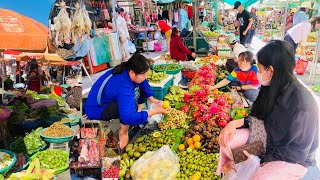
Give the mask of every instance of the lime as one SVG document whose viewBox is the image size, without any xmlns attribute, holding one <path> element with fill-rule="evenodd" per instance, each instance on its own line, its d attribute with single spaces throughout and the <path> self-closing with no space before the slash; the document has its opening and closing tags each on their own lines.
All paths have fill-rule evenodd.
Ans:
<svg viewBox="0 0 320 180">
<path fill-rule="evenodd" d="M 156 137 L 157 138 L 161 136 L 161 133 L 157 131 L 153 133 L 153 137 Z"/>
</svg>

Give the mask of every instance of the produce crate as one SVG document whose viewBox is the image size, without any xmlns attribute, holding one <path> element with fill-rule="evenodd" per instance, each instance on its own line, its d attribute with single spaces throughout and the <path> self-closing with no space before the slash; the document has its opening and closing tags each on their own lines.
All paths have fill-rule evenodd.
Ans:
<svg viewBox="0 0 320 180">
<path fill-rule="evenodd" d="M 153 97 L 160 100 L 163 100 L 165 95 L 169 92 L 169 88 L 173 85 L 173 82 L 174 80 L 172 76 L 168 76 L 171 78 L 166 78 L 162 83 L 157 86 L 156 84 L 151 84 L 150 82 L 151 89 L 155 96 Z"/>
</svg>

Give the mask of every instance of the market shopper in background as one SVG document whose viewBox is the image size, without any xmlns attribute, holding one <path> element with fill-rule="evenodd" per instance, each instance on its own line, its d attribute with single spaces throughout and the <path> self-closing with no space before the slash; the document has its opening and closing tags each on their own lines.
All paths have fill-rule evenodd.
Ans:
<svg viewBox="0 0 320 180">
<path fill-rule="evenodd" d="M 167 51 L 170 52 L 170 41 L 172 33 L 172 29 L 161 16 L 158 16 L 158 20 L 156 24 L 158 26 L 162 33 L 164 33 L 166 38 Z"/>
<path fill-rule="evenodd" d="M 121 126 L 119 130 L 120 148 L 124 148 L 127 144 L 129 139 L 128 134 L 130 124 L 133 126 L 144 124 L 147 122 L 148 117 L 158 114 L 166 114 L 170 111 L 162 108 L 162 102 L 154 98 L 148 82 L 146 79 L 150 66 L 149 62 L 145 57 L 140 54 L 135 54 L 126 62 L 124 62 L 120 65 L 108 71 L 98 79 L 92 87 L 84 107 L 86 114 L 90 120 L 99 120 L 108 121 L 112 119 L 120 119 Z M 151 103 L 158 104 L 157 109 L 146 111 L 142 111 L 142 105 L 146 100 L 147 98 Z"/>
<path fill-rule="evenodd" d="M 36 92 L 39 93 L 41 88 L 41 75 L 39 71 L 39 67 L 37 62 L 36 59 L 32 59 L 30 65 L 30 69 L 28 75 L 28 90 L 31 90 Z"/>
<path fill-rule="evenodd" d="M 245 144 L 253 139 L 257 138 L 263 141 L 266 153 L 260 157 L 260 167 L 255 173 L 252 178 L 253 180 L 268 179 L 300 179 L 305 176 L 309 166 L 316 165 L 315 157 L 319 142 L 319 109 L 311 93 L 300 83 L 293 73 L 296 64 L 294 58 L 293 49 L 287 41 L 274 40 L 261 49 L 257 54 L 258 64 L 259 69 L 258 78 L 262 86 L 258 97 L 252 107 L 249 118 L 232 121 L 221 131 L 219 137 L 220 151 L 218 167 L 216 172 L 219 176 L 222 171 L 226 174 L 231 172 L 234 165 L 230 150 Z M 248 129 L 250 119 L 261 122 L 263 128 L 257 129 L 249 129 L 260 126 L 253 126 Z M 264 134 L 266 138 L 254 137 L 253 132 L 259 132 L 259 134 Z M 241 127 L 245 129 L 236 129 Z"/>
<path fill-rule="evenodd" d="M 320 16 L 316 16 L 306 21 L 300 23 L 294 26 L 290 29 L 288 31 L 284 38 L 284 40 L 288 42 L 292 45 L 294 49 L 294 53 L 296 53 L 296 50 L 299 44 L 302 48 L 302 52 L 304 52 L 307 41 L 308 34 L 311 32 L 312 28 L 312 26 L 316 26 L 317 21 L 319 20 Z"/>
<path fill-rule="evenodd" d="M 292 8 L 290 12 L 288 18 L 287 16 L 286 27 L 286 33 L 293 25 L 293 17 L 295 12 L 296 14 L 297 9 L 296 8 Z"/>
<path fill-rule="evenodd" d="M 173 27 L 172 30 L 172 34 L 170 44 L 170 56 L 174 59 L 180 61 L 195 60 L 196 56 L 197 55 L 193 52 L 192 52 L 184 45 L 182 40 L 180 36 L 180 32 L 177 27 Z"/>
<path fill-rule="evenodd" d="M 253 21 L 252 28 L 251 26 L 249 37 L 247 43 L 247 47 L 250 47 L 250 44 L 252 44 L 253 37 L 256 35 L 258 28 L 259 23 L 259 19 L 257 13 L 257 9 L 254 7 L 252 7 L 251 12 Z"/>
<path fill-rule="evenodd" d="M 238 62 L 239 54 L 246 51 L 246 48 L 241 44 L 236 41 L 236 38 L 234 34 L 230 34 L 226 39 L 226 41 L 228 45 L 231 49 L 232 50 L 233 58 L 227 60 L 226 64 L 227 70 L 231 73 L 237 66 L 238 68 Z"/>
<path fill-rule="evenodd" d="M 234 69 L 230 75 L 225 79 L 220 82 L 214 86 L 210 88 L 211 90 L 218 89 L 227 85 L 233 86 L 236 90 L 240 91 L 244 90 L 244 97 L 253 103 L 256 99 L 259 93 L 260 84 L 257 77 L 258 69 L 258 68 L 253 57 L 253 53 L 249 51 L 246 51 L 239 54 L 238 67 Z"/>
<path fill-rule="evenodd" d="M 248 39 L 250 35 L 250 30 L 252 26 L 253 22 L 253 19 L 251 13 L 244 9 L 244 7 L 241 3 L 240 1 L 236 1 L 234 5 L 234 10 L 235 8 L 238 12 L 237 16 L 237 20 L 239 24 L 240 39 L 240 43 L 245 46 L 247 45 Z"/>
<path fill-rule="evenodd" d="M 125 20 L 120 14 L 120 9 L 118 8 L 115 9 L 116 13 L 116 20 L 117 30 L 118 30 L 121 47 L 122 57 L 123 61 L 127 61 L 130 57 L 130 53 L 128 49 L 128 43 L 130 39 L 130 37 L 126 21 Z M 109 23 L 109 26 L 113 26 L 112 27 L 115 31 L 115 18 L 113 18 L 113 23 Z"/>
<path fill-rule="evenodd" d="M 293 21 L 293 26 L 294 26 L 309 19 L 309 17 L 307 13 L 312 9 L 311 6 L 311 2 L 302 2 L 299 11 L 294 14 Z"/>
</svg>

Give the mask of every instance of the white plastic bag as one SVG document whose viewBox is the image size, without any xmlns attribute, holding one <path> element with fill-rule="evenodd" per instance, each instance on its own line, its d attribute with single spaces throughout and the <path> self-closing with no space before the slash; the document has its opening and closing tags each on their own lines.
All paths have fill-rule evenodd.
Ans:
<svg viewBox="0 0 320 180">
<path fill-rule="evenodd" d="M 155 32 L 154 37 L 155 40 L 160 40 L 162 35 L 161 36 L 161 32 L 159 30 Z"/>
<path fill-rule="evenodd" d="M 225 175 L 222 179 L 223 180 L 236 180 L 241 179 L 248 180 L 252 179 L 253 175 L 257 172 L 260 167 L 260 159 L 258 156 L 250 155 L 250 158 L 247 160 L 239 163 L 235 165 L 235 167 L 236 171 L 233 171 Z"/>
<path fill-rule="evenodd" d="M 128 51 L 132 54 L 136 52 L 136 48 L 134 44 L 130 41 L 128 41 Z"/>
<path fill-rule="evenodd" d="M 159 121 L 160 123 L 163 117 L 163 115 L 161 114 L 156 114 L 158 115 L 154 115 L 148 118 L 148 124 L 153 124 L 155 122 L 159 123 Z M 155 104 L 150 104 L 149 110 L 152 110 L 157 108 L 157 105 Z"/>
<path fill-rule="evenodd" d="M 168 145 L 164 145 L 164 146 L 156 151 L 152 152 L 148 152 L 142 156 L 136 161 L 135 161 L 130 170 L 133 180 L 140 179 L 147 180 L 164 179 L 168 180 L 172 180 L 176 179 L 176 176 L 179 171 L 179 160 L 176 154 L 174 154 Z"/>
</svg>

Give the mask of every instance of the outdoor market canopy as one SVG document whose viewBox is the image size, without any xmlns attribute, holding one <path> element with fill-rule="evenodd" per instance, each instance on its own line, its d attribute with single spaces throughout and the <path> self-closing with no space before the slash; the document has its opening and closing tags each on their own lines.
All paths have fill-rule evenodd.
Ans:
<svg viewBox="0 0 320 180">
<path fill-rule="evenodd" d="M 40 23 L 32 19 L 10 10 L 4 9 L 0 9 L 0 51 L 3 51 L 7 49 L 16 50 L 24 52 L 24 51 L 31 52 L 46 52 L 47 46 L 48 28 Z"/>
</svg>

